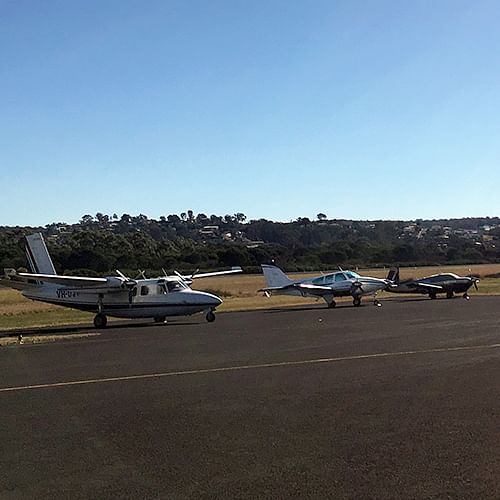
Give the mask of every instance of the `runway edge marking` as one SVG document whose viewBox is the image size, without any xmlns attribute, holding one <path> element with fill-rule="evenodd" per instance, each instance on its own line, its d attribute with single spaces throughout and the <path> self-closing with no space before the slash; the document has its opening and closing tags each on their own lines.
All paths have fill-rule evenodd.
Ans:
<svg viewBox="0 0 500 500">
<path fill-rule="evenodd" d="M 478 350 L 495 349 L 500 348 L 500 344 L 488 344 L 490 345 L 464 346 L 419 350 L 403 351 L 336 357 L 311 359 L 307 360 L 289 361 L 270 363 L 201 369 L 166 372 L 125 376 L 101 378 L 41 384 L 8 387 L 0 388 L 0 393 L 39 389 L 50 388 L 56 388 L 72 386 L 126 381 L 192 375 L 218 373 L 246 370 L 311 365 L 316 364 L 382 358 L 437 353 Z"/>
</svg>

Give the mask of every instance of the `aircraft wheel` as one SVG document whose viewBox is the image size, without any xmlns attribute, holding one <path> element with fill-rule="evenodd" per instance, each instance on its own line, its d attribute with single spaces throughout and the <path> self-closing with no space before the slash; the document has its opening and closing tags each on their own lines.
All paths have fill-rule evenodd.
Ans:
<svg viewBox="0 0 500 500">
<path fill-rule="evenodd" d="M 211 311 L 209 311 L 206 315 L 206 321 L 209 322 L 214 322 L 216 318 L 214 313 Z"/>
<path fill-rule="evenodd" d="M 453 298 L 454 295 L 453 291 L 448 291 L 446 295 L 446 298 L 449 299 Z"/>
<path fill-rule="evenodd" d="M 438 296 L 434 293 L 430 293 L 429 295 L 430 299 L 435 300 L 437 297 Z"/>
<path fill-rule="evenodd" d="M 336 303 L 333 299 L 328 305 L 328 308 L 334 308 L 336 307 Z"/>
<path fill-rule="evenodd" d="M 96 329 L 97 328 L 105 328 L 107 324 L 107 318 L 104 314 L 100 313 L 96 315 L 93 322 Z"/>
<path fill-rule="evenodd" d="M 374 300 L 374 304 L 376 307 L 380 307 L 382 306 L 381 302 L 377 299 Z"/>
<path fill-rule="evenodd" d="M 464 293 L 463 296 L 464 299 L 469 300 L 470 300 L 470 295 L 469 297 L 468 293 Z"/>
<path fill-rule="evenodd" d="M 154 317 L 154 322 L 157 323 L 165 323 L 166 321 L 166 317 L 164 316 L 156 316 L 158 317 Z"/>
<path fill-rule="evenodd" d="M 359 307 L 361 304 L 361 299 L 359 298 L 354 298 L 353 300 L 353 304 L 355 307 Z"/>
</svg>

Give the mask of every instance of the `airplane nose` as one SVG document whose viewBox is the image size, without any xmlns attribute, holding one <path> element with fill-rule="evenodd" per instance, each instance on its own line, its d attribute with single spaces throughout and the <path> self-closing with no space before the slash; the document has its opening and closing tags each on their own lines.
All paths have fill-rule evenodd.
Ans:
<svg viewBox="0 0 500 500">
<path fill-rule="evenodd" d="M 207 295 L 208 302 L 209 302 L 211 307 L 217 307 L 222 304 L 222 300 L 217 296 L 209 293 L 205 294 Z"/>
</svg>

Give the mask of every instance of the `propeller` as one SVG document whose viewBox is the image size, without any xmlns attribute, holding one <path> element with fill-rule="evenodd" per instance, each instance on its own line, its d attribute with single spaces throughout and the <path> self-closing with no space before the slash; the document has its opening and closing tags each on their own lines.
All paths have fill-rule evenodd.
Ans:
<svg viewBox="0 0 500 500">
<path fill-rule="evenodd" d="M 354 281 L 351 286 L 351 295 L 357 294 L 355 293 L 358 291 L 360 291 L 362 293 L 364 293 L 364 291 L 362 287 L 362 283 L 359 281 Z"/>
<path fill-rule="evenodd" d="M 189 275 L 183 275 L 177 271 L 174 270 L 174 274 L 178 277 L 179 277 L 181 281 L 188 285 L 191 285 L 194 277 L 199 271 L 201 269 L 197 268 L 196 270 Z"/>
<path fill-rule="evenodd" d="M 116 271 L 120 278 L 124 280 L 122 284 L 122 287 L 124 287 L 128 289 L 128 299 L 129 307 L 131 307 L 133 299 L 133 291 L 137 284 L 137 281 L 126 276 L 121 272 L 121 271 L 117 270 Z"/>
<path fill-rule="evenodd" d="M 476 275 L 471 274 L 467 276 L 472 282 L 476 290 L 477 292 L 478 290 L 478 286 L 477 284 L 480 280 L 480 278 Z M 469 270 L 470 272 L 470 269 Z"/>
<path fill-rule="evenodd" d="M 178 271 L 174 270 L 174 274 L 182 281 L 186 281 L 186 277 L 179 273 Z"/>
</svg>

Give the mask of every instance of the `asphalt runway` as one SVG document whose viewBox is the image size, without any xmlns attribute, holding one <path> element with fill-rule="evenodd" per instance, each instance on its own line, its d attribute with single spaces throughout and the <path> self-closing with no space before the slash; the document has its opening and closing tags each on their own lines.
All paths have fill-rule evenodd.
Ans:
<svg viewBox="0 0 500 500">
<path fill-rule="evenodd" d="M 94 328 L 58 328 L 55 333 L 70 336 L 54 343 L 0 347 L 0 498 L 188 498 L 499 499 L 500 491 L 500 297 L 475 297 L 470 300 L 388 299 L 381 308 L 343 305 L 331 311 L 322 306 L 218 315 L 216 323 L 206 324 L 201 316 L 177 320 L 165 326 L 118 324 L 92 337 L 69 340 L 74 333 L 95 333 Z"/>
</svg>

